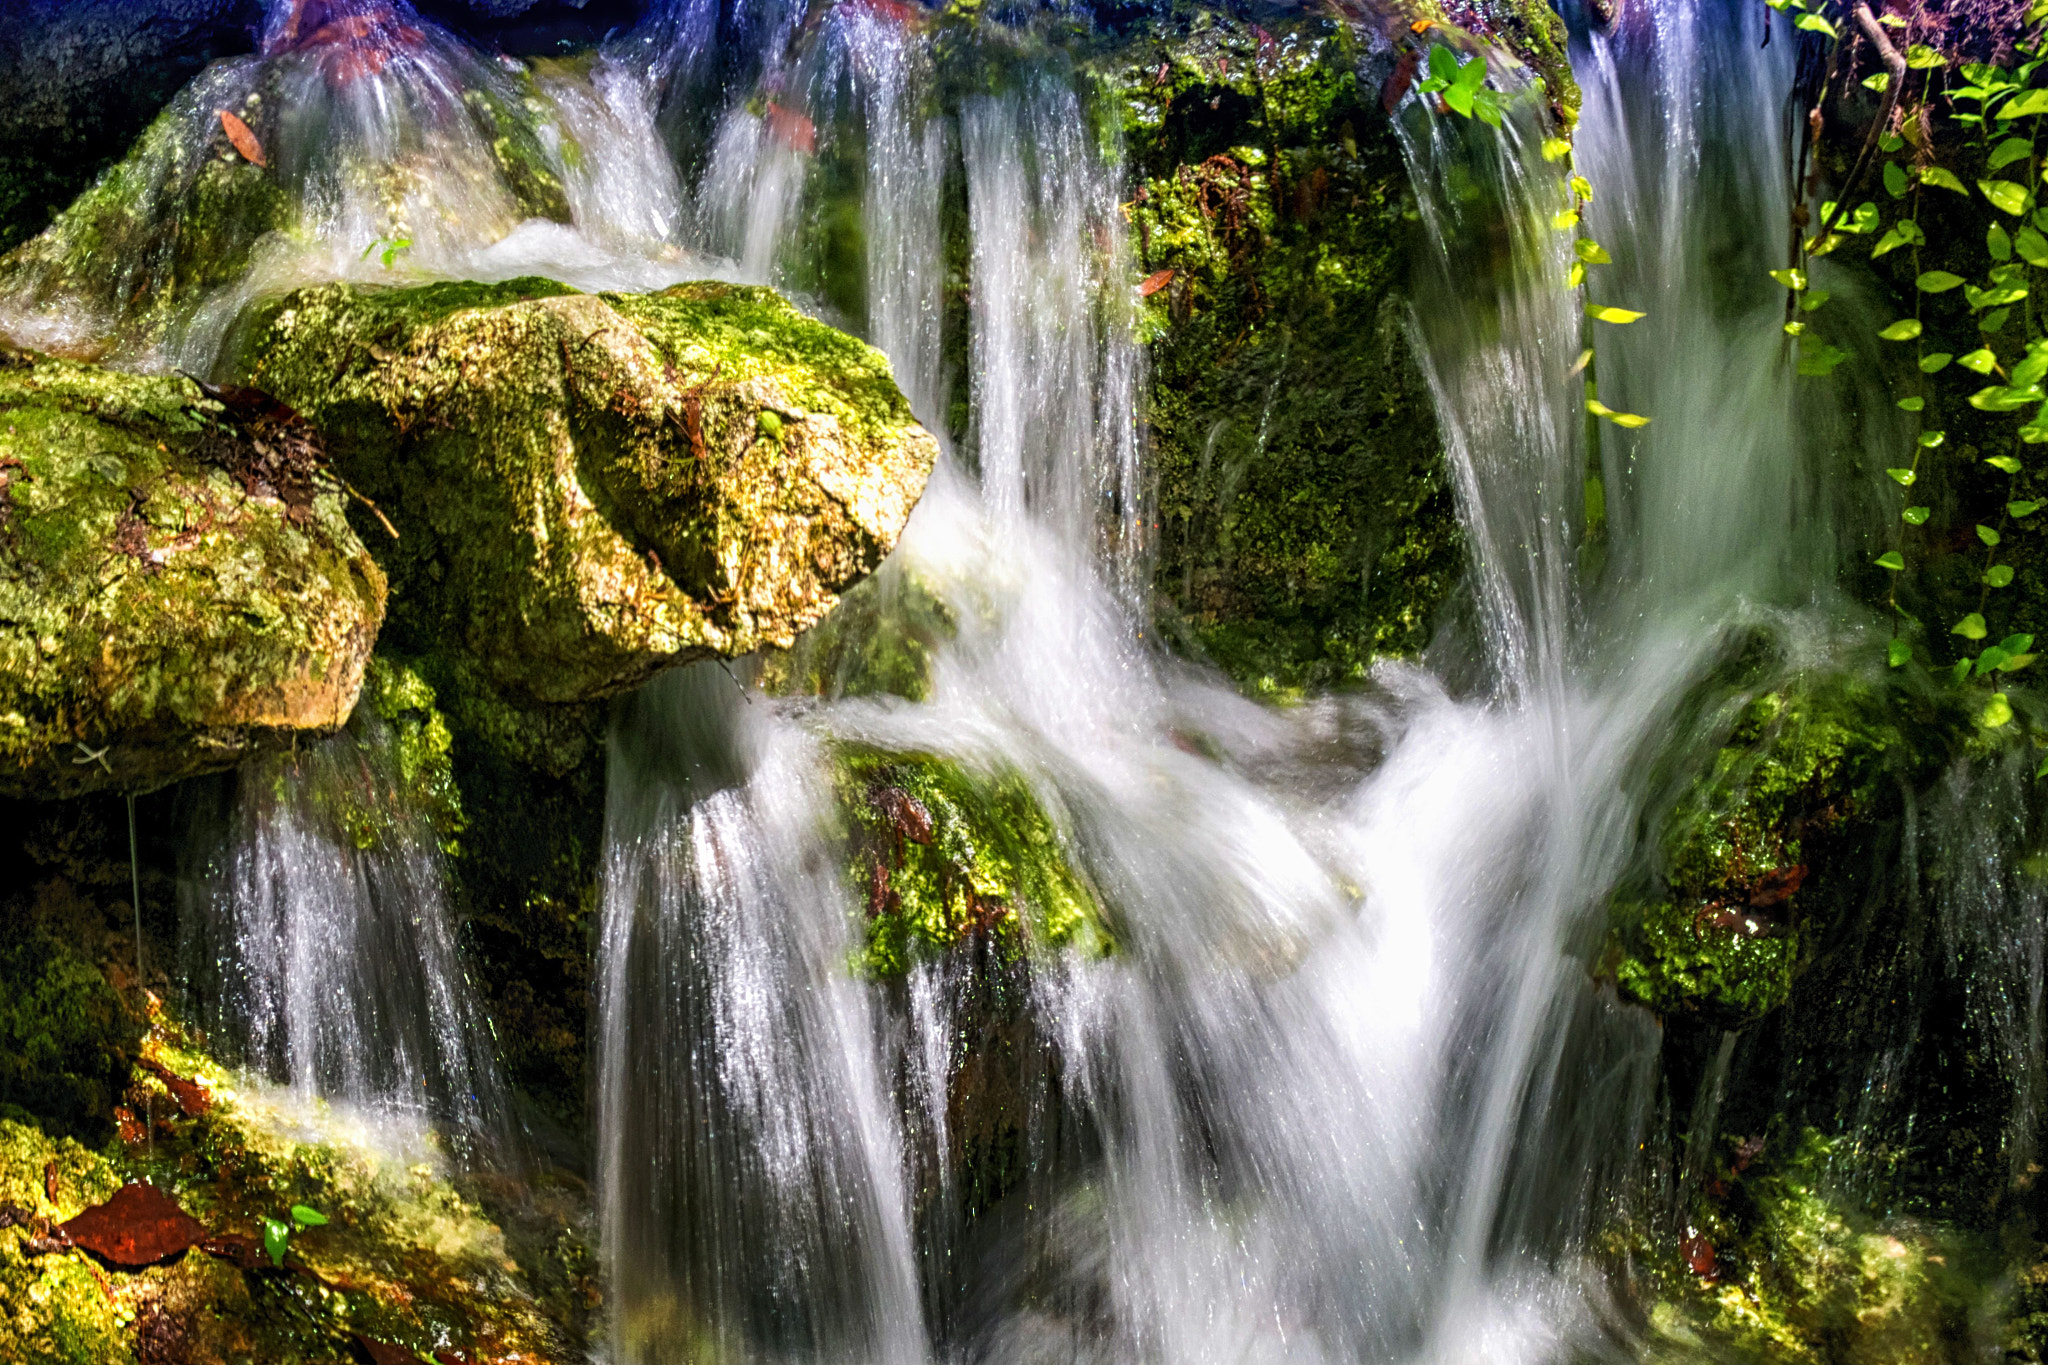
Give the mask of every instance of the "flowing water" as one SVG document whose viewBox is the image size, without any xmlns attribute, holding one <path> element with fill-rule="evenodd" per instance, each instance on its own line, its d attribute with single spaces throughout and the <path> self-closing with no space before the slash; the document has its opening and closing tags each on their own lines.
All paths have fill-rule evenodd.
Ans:
<svg viewBox="0 0 2048 1365">
<path fill-rule="evenodd" d="M 1702 680 L 1760 631 L 1796 663 L 1865 628 L 1833 595 L 1838 514 L 1815 492 L 1817 451 L 1865 439 L 1797 395 L 1766 276 L 1789 213 L 1775 116 L 1792 76 L 1790 40 L 1763 45 L 1761 7 L 1645 0 L 1573 47 L 1586 104 L 1575 155 L 1597 191 L 1587 224 L 1619 263 L 1595 271 L 1594 297 L 1647 312 L 1631 329 L 1588 324 L 1566 289 L 1565 179 L 1525 98 L 1498 132 L 1407 102 L 1396 115 L 1422 223 L 1410 334 L 1433 391 L 1469 547 L 1475 607 L 1423 665 L 1383 665 L 1369 693 L 1274 713 L 1146 640 L 1145 496 L 1120 153 L 1087 114 L 1085 87 L 1059 63 L 1019 58 L 991 90 L 945 105 L 926 49 L 888 4 L 840 5 L 820 20 L 691 0 L 586 63 L 542 67 L 529 89 L 424 24 L 376 69 L 335 76 L 336 53 L 273 38 L 271 54 L 215 69 L 181 106 L 196 146 L 224 91 L 285 90 L 273 151 L 298 207 L 248 277 L 207 298 L 173 344 L 205 350 L 248 296 L 304 278 L 548 275 L 623 287 L 715 272 L 780 283 L 883 348 L 926 424 L 957 432 L 881 585 L 912 581 L 946 600 L 958 632 L 935 651 L 927 699 L 776 703 L 711 665 L 661 678 L 620 709 L 610 751 L 596 1064 L 601 1215 L 617 1361 L 1537 1361 L 1627 1350 L 1585 1244 L 1643 1141 L 1656 1101 L 1657 1026 L 1592 978 L 1608 895 L 1640 861 L 1657 757 L 1687 733 Z M 223 1013 L 256 1060 L 303 1083 L 454 1115 L 488 1108 L 486 1068 L 443 919 L 430 838 L 355 850 L 307 806 L 318 781 L 249 775 L 202 912 Z M 832 810 L 835 750 L 846 743 L 932 755 L 1027 783 L 1110 916 L 1114 954 L 920 963 L 896 989 L 851 974 L 863 929 Z M 963 1077 L 995 1015 L 1019 1039 L 1017 1188 L 989 1210 L 967 1165 Z M 525 101 L 570 221 L 528 221 L 471 115 L 477 90 Z M 1985 1003 L 1991 1029 L 2039 1056 L 2039 935 L 1996 938 L 2032 991 Z M 853 178 L 867 252 L 851 266 L 816 248 L 820 168 Z M 947 368 L 947 224 L 965 233 L 965 370 Z M 1653 423 L 1588 431 L 1579 363 L 1590 340 L 1602 398 Z M 86 327 L 43 284 L 14 293 L 15 316 Z M 703 125 L 701 165 L 669 157 L 677 100 Z M 1957 893 L 2030 916 L 1989 872 Z M 2039 1104 L 2039 1068 L 2015 1067 L 2022 1107 Z M 402 984 L 352 974 L 420 963 Z M 388 264 L 363 246 L 406 240 Z"/>
<path fill-rule="evenodd" d="M 397 1146 L 416 1146 L 429 1125 L 439 1125 L 462 1160 L 515 1159 L 512 1123 L 486 1022 L 463 975 L 446 898 L 447 868 L 431 823 L 406 790 L 392 738 L 372 717 L 359 717 L 347 731 L 301 754 L 257 760 L 195 805 L 181 878 L 181 963 L 189 1015 L 228 1056 L 307 1099 L 321 1098 L 356 1112 Z"/>
</svg>

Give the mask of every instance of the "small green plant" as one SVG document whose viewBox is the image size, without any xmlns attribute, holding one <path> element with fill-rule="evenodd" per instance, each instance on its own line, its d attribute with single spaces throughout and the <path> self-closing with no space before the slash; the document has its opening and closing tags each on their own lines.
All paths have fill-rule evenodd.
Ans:
<svg viewBox="0 0 2048 1365">
<path fill-rule="evenodd" d="M 327 1225 L 328 1217 L 308 1206 L 299 1203 L 289 1210 L 289 1220 L 263 1218 L 263 1247 L 275 1267 L 282 1268 L 291 1237 L 296 1230 Z"/>
<path fill-rule="evenodd" d="M 1483 55 L 1476 55 L 1461 63 L 1449 47 L 1440 44 L 1430 47 L 1427 61 L 1429 76 L 1415 87 L 1419 94 L 1441 94 L 1445 106 L 1464 117 L 1477 118 L 1496 128 L 1502 124 L 1502 107 L 1500 94 L 1486 86 L 1487 64 Z"/>
<path fill-rule="evenodd" d="M 1898 588 L 1900 578 L 1937 546 L 1924 542 L 1933 508 L 1913 497 L 1930 461 L 1952 447 L 1938 414 L 1959 399 L 1977 412 L 2018 415 L 2009 446 L 1978 453 L 1979 461 L 2007 478 L 1999 510 L 1973 523 L 1982 552 L 1977 604 L 1949 625 L 1965 652 L 1945 669 L 1952 683 L 1990 682 L 2031 665 L 2033 635 L 2017 632 L 1991 645 L 1985 615 L 1992 593 L 2010 586 L 2016 573 L 2001 550 L 2014 530 L 2044 506 L 2019 495 L 2027 446 L 2048 443 L 2048 332 L 2032 304 L 2033 271 L 2048 271 L 2048 210 L 2037 202 L 2042 170 L 2040 123 L 2048 111 L 2048 89 L 2033 84 L 2048 62 L 2048 0 L 2034 0 L 2013 49 L 2017 60 L 2012 70 L 1985 63 L 1957 63 L 1914 36 L 1919 15 L 1873 14 L 1864 3 L 1846 7 L 1846 21 L 1825 13 L 1837 0 L 1766 0 L 1774 8 L 1793 15 L 1795 28 L 1820 34 L 1829 42 L 1827 71 L 1833 75 L 1851 22 L 1884 67 L 1859 81 L 1885 101 L 1843 188 L 1843 202 L 1825 202 L 1810 235 L 1803 208 L 1797 213 L 1793 263 L 1770 274 L 1788 290 L 1786 333 L 1801 339 L 1800 374 L 1826 374 L 1848 356 L 1807 335 L 1805 317 L 1826 304 L 1827 293 L 1807 287 L 1806 261 L 1830 254 L 1856 238 L 1872 238 L 1871 261 L 1907 251 L 1914 309 L 1877 330 L 1880 340 L 1914 347 L 1913 390 L 1894 401 L 1911 418 L 1911 449 L 1885 472 L 1902 496 L 1891 544 L 1873 562 L 1893 576 L 1888 597 L 1895 624 L 1886 662 L 1900 668 L 1914 658 Z M 1980 281 L 1922 263 L 1931 241 L 1922 202 L 1930 189 L 1959 196 L 1977 209 L 1989 265 Z M 1926 300 L 1960 292 L 1978 336 L 1974 348 L 1928 349 Z M 1985 171 L 1972 185 L 1935 160 L 1937 133 L 1944 127 L 1955 129 L 1961 152 Z M 1875 160 L 1884 197 L 1899 207 L 1891 222 L 1875 199 L 1848 207 L 1864 171 Z M 1977 717 L 1988 729 L 2007 725 L 2015 714 L 2004 691 L 1986 697 Z M 1958 370 L 1974 376 L 1955 387 Z"/>
<path fill-rule="evenodd" d="M 400 255 L 410 250 L 413 245 L 412 238 L 405 236 L 381 237 L 372 241 L 362 252 L 360 259 L 367 260 L 375 253 L 384 269 L 390 270 Z"/>
</svg>

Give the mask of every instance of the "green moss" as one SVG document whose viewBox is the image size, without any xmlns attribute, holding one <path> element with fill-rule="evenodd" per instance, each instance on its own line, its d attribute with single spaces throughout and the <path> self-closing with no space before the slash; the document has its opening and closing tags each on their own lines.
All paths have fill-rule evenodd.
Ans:
<svg viewBox="0 0 2048 1365">
<path fill-rule="evenodd" d="M 539 279 L 497 285 L 447 284 L 409 290 L 322 288 L 292 294 L 256 318 L 246 355 L 261 381 L 324 425 L 336 463 L 392 516 L 402 535 L 388 556 L 400 588 L 393 642 L 419 655 L 461 649 L 502 692 L 542 703 L 576 703 L 621 691 L 671 663 L 792 641 L 891 548 L 935 458 L 935 443 L 914 424 L 879 352 L 802 316 L 769 290 L 717 284 L 684 285 L 649 296 L 584 296 Z M 774 412 L 781 431 L 764 435 L 761 412 Z"/>
<path fill-rule="evenodd" d="M 37 1115 L 63 1131 L 105 1133 L 143 1031 L 98 968 L 71 945 L 37 927 L 0 940 L 0 1112 Z"/>
<path fill-rule="evenodd" d="M 1273 22 L 1269 30 L 1214 16 L 1118 47 L 1110 76 L 1137 185 L 1128 208 L 1140 271 L 1166 281 L 1141 303 L 1140 333 L 1151 340 L 1151 383 L 1144 410 L 1157 477 L 1155 586 L 1165 627 L 1257 694 L 1280 697 L 1361 677 L 1377 656 L 1414 656 L 1427 642 L 1441 603 L 1463 574 L 1463 553 L 1429 395 L 1403 336 L 1407 175 L 1376 93 L 1361 88 L 1348 30 L 1322 21 Z"/>
<path fill-rule="evenodd" d="M 0 1232 L 0 1357 L 26 1365 L 119 1365 L 134 1359 L 131 1337 L 124 1329 L 122 1306 L 102 1288 L 102 1275 L 81 1255 L 29 1257 L 22 1247 L 32 1229 Z M 111 1162 L 71 1140 L 52 1138 L 34 1126 L 0 1117 L 0 1201 L 56 1220 L 73 1216 L 87 1204 L 110 1197 L 121 1181 Z M 59 1203 L 47 1196 L 54 1186 Z"/>
<path fill-rule="evenodd" d="M 292 1233 L 282 1271 L 257 1258 L 252 1269 L 198 1250 L 141 1271 L 98 1267 L 84 1252 L 24 1253 L 33 1227 L 0 1231 L 0 1355 L 9 1361 L 78 1363 L 162 1360 L 167 1341 L 191 1361 L 258 1360 L 288 1365 L 353 1361 L 357 1333 L 420 1352 L 548 1362 L 582 1358 L 584 1322 L 594 1301 L 590 1249 L 581 1230 L 586 1196 L 568 1185 L 531 1196 L 490 1181 L 465 1192 L 432 1156 L 398 1156 L 338 1114 L 222 1070 L 159 1032 L 149 1043 L 152 1062 L 199 1084 L 210 1101 L 202 1114 L 189 1115 L 154 1077 L 138 1082 L 129 1102 L 154 1116 L 100 1154 L 12 1121 L 0 1120 L 0 1200 L 57 1221 L 108 1198 L 125 1179 L 144 1178 L 168 1193 L 213 1236 L 261 1242 L 263 1219 L 289 1220 L 292 1205 L 309 1205 L 330 1221 Z M 485 1202 L 514 1216 L 520 1227 L 513 1238 L 482 1209 Z M 546 1314 L 533 1285 L 546 1284 Z"/>
<path fill-rule="evenodd" d="M 1732 1028 L 1783 1004 L 1802 965 L 1802 908 L 1816 893 L 1808 884 L 1853 879 L 1856 869 L 1830 867 L 1828 854 L 1881 810 L 1890 770 L 1906 759 L 1907 744 L 1883 694 L 1840 678 L 1790 686 L 1750 702 L 1704 772 L 1688 785 L 1659 829 L 1653 893 L 1619 898 L 1613 909 L 1607 967 L 1624 993 L 1662 1013 L 1689 1013 Z"/>
<path fill-rule="evenodd" d="M 276 496 L 251 496 L 222 466 L 248 441 L 189 380 L 146 378 L 63 361 L 13 355 L 0 372 L 0 790 L 59 795 L 106 786 L 146 789 L 175 778 L 229 766 L 257 743 L 338 728 L 352 707 L 384 604 L 385 580 L 346 522 L 338 489 L 318 488 L 308 508 L 294 514 Z"/>
<path fill-rule="evenodd" d="M 898 976 L 916 961 L 944 952 L 981 933 L 1018 951 L 1027 948 L 1101 954 L 1111 947 L 1097 895 L 1068 859 L 1065 838 L 1028 783 L 1014 771 L 983 775 L 935 756 L 843 746 L 838 751 L 835 783 L 841 814 L 851 834 L 849 880 L 866 895 L 866 939 L 857 970 L 874 977 Z"/>
<path fill-rule="evenodd" d="M 893 558 L 874 576 L 847 592 L 831 615 L 799 637 L 792 649 L 765 651 L 756 683 L 769 695 L 829 698 L 892 695 L 916 702 L 929 699 L 932 663 L 937 648 L 956 633 L 952 610 L 911 567 Z"/>
<path fill-rule="evenodd" d="M 479 126 L 507 188 L 524 215 L 567 224 L 573 217 L 565 188 L 537 128 L 550 114 L 534 87 L 530 74 L 521 69 L 521 89 L 516 100 L 487 84 L 465 89 L 462 99 Z"/>
<path fill-rule="evenodd" d="M 0 259 L 0 281 L 22 302 L 91 313 L 109 341 L 137 351 L 162 338 L 174 317 L 209 290 L 245 277 L 263 235 L 289 226 L 293 210 L 275 170 L 253 165 L 232 150 L 216 114 L 221 106 L 237 113 L 262 140 L 271 137 L 278 100 L 274 88 L 252 76 L 194 83 L 154 120 L 126 157 L 109 169 L 43 232 Z"/>
<path fill-rule="evenodd" d="M 459 853 L 459 836 L 466 825 L 451 756 L 453 740 L 446 718 L 436 704 L 435 692 L 418 670 L 397 658 L 381 654 L 373 656 L 365 678 L 363 700 L 389 728 L 402 782 L 406 785 L 408 803 L 429 819 L 446 853 Z"/>
<path fill-rule="evenodd" d="M 1910 1365 L 1968 1359 L 1973 1317 L 1996 1298 L 1984 1249 L 1909 1221 L 1882 1218 L 1842 1192 L 1837 1174 L 1854 1156 L 1852 1143 L 1807 1129 L 1784 1138 L 1785 1155 L 1774 1158 L 1767 1143 L 1753 1167 L 1734 1138 L 1691 1222 L 1691 1254 L 1710 1261 L 1713 1274 L 1702 1276 L 1669 1249 L 1649 1252 L 1654 1290 L 1646 1357 L 1655 1362 L 1713 1359 L 1828 1365 Z"/>
</svg>

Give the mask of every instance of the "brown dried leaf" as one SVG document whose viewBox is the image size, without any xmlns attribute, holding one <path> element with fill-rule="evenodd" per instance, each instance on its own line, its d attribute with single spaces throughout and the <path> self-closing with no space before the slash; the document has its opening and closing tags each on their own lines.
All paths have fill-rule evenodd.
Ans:
<svg viewBox="0 0 2048 1365">
<path fill-rule="evenodd" d="M 230 111 L 220 110 L 218 115 L 226 136 L 237 152 L 247 161 L 259 167 L 267 167 L 267 160 L 261 142 L 242 119 Z"/>
<path fill-rule="evenodd" d="M 1156 272 L 1146 278 L 1139 286 L 1140 297 L 1149 297 L 1169 285 L 1176 274 L 1175 269 L 1167 268 Z"/>
<path fill-rule="evenodd" d="M 410 1349 L 357 1333 L 354 1337 L 355 1343 L 373 1365 L 419 1365 L 420 1357 Z"/>
<path fill-rule="evenodd" d="M 205 1229 L 166 1194 L 152 1185 L 138 1182 L 126 1185 L 105 1203 L 89 1208 L 59 1228 L 72 1243 L 117 1266 L 136 1268 L 154 1264 L 181 1253 L 205 1239 Z"/>
<path fill-rule="evenodd" d="M 136 1065 L 156 1076 L 166 1087 L 182 1114 L 188 1117 L 198 1117 L 206 1113 L 212 1106 L 211 1094 L 198 1083 L 178 1076 L 155 1060 L 144 1058 Z"/>
</svg>

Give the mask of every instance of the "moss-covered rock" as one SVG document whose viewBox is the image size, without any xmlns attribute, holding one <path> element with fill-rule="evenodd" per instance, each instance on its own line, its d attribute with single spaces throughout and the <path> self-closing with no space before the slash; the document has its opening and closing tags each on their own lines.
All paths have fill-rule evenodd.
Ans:
<svg viewBox="0 0 2048 1365">
<path fill-rule="evenodd" d="M 392 547 L 404 645 L 467 651 L 496 686 L 541 703 L 569 703 L 620 691 L 673 663 L 790 642 L 891 549 L 935 459 L 936 443 L 914 423 L 880 353 L 804 317 L 767 289 L 698 283 L 646 296 L 586 295 L 537 279 L 492 286 L 453 284 L 390 292 L 337 286 L 296 292 L 262 313 L 244 354 L 253 375 L 324 428 L 335 463 L 387 511 L 403 538 Z"/>
<path fill-rule="evenodd" d="M 67 362 L 10 353 L 0 369 L 0 793 L 54 797 L 103 787 L 144 788 L 231 765 L 257 745 L 339 728 L 352 709 L 384 609 L 385 578 L 348 526 L 339 492 L 309 473 L 291 502 L 229 470 L 250 470 L 254 438 L 188 379 L 138 377 Z"/>
<path fill-rule="evenodd" d="M 1351 30 L 1332 21 L 1270 21 L 1271 29 L 1201 12 L 1180 26 L 1118 47 L 1112 77 L 1136 184 L 1127 210 L 1147 289 L 1139 327 L 1151 341 L 1151 383 L 1144 410 L 1155 469 L 1158 553 L 1155 583 L 1166 625 L 1256 693 L 1276 695 L 1362 676 L 1375 656 L 1414 656 L 1428 641 L 1439 606 L 1463 573 L 1463 555 L 1429 393 L 1404 338 L 1408 179 L 1390 124 L 1361 78 Z"/>
<path fill-rule="evenodd" d="M 83 1251 L 35 1248 L 36 1224 L 0 1233 L 0 1357 L 28 1362 L 187 1362 L 198 1365 L 254 1360 L 298 1363 L 356 1361 L 369 1341 L 434 1359 L 561 1361 L 582 1358 L 584 1322 L 596 1300 L 582 1196 L 514 1194 L 499 1181 L 459 1187 L 431 1151 L 400 1152 L 389 1135 L 356 1129 L 345 1117 L 224 1071 L 158 1032 L 149 1040 L 147 1073 L 130 1092 L 120 1140 L 98 1153 L 23 1124 L 0 1119 L 0 1200 L 54 1222 L 108 1198 L 124 1180 L 146 1179 L 175 1199 L 214 1239 L 211 1245 L 136 1271 L 100 1264 Z M 325 1224 L 297 1226 L 294 1205 L 319 1213 Z M 266 1223 L 286 1233 L 274 1259 L 265 1240 Z M 483 1210 L 486 1202 L 511 1217 L 516 1235 Z"/>
<path fill-rule="evenodd" d="M 1789 686 L 1751 701 L 1705 771 L 1683 793 L 1658 832 L 1656 894 L 1616 902 L 1607 965 L 1624 994 L 1664 1014 L 1683 1013 L 1729 1028 L 1758 1017 L 1787 1000 L 1801 963 L 1802 889 L 1811 877 L 1827 877 L 1826 859 L 1861 824 L 1883 815 L 1888 770 L 1907 746 L 1883 695 L 1854 682 L 1841 679 Z"/>
<path fill-rule="evenodd" d="M 128 1082 L 131 1060 L 141 1042 L 142 1025 L 111 987 L 99 966 L 76 946 L 38 924 L 18 926 L 0 942 L 0 1113 L 18 1117 L 37 1116 L 57 1130 L 92 1134 L 108 1125 L 117 1098 Z"/>
<path fill-rule="evenodd" d="M 155 117 L 128 155 L 113 165 L 43 232 L 0 259 L 0 290 L 7 297 L 9 327 L 23 339 L 95 355 L 119 340 L 130 345 L 158 338 L 173 316 L 210 290 L 238 281 L 249 272 L 259 240 L 293 222 L 295 207 L 275 168 L 255 164 L 234 151 L 216 111 L 225 109 L 245 121 L 261 140 L 270 138 L 280 100 L 273 82 L 265 101 L 261 66 L 243 61 L 215 66 Z"/>
<path fill-rule="evenodd" d="M 1731 1137 L 1684 1235 L 1675 1246 L 1648 1250 L 1641 1261 L 1651 1293 L 1645 1358 L 1659 1364 L 1705 1359 L 1795 1363 L 1799 1365 L 1921 1365 L 1972 1359 L 1973 1322 L 1995 1298 L 1980 1249 L 1931 1228 L 1871 1211 L 1842 1189 L 1836 1168 L 1850 1143 L 1809 1130 L 1784 1136 L 1785 1154 L 1777 1157 L 1766 1142 Z"/>
<path fill-rule="evenodd" d="M 1006 944 L 1013 950 L 1070 948 L 1084 953 L 1107 952 L 1111 943 L 1096 893 L 1068 859 L 1064 836 L 1029 784 L 1015 772 L 979 773 L 939 757 L 844 745 L 838 751 L 834 788 L 850 835 L 850 881 L 865 893 L 866 935 L 859 970 L 873 977 L 897 976 L 912 964 L 973 939 Z"/>
</svg>

